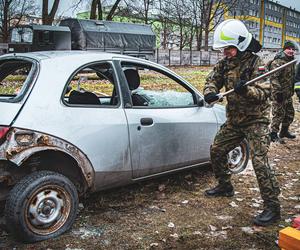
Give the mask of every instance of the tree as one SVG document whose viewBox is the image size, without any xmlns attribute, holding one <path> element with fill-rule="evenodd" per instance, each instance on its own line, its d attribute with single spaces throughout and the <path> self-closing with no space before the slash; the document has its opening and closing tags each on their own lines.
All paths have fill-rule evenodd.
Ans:
<svg viewBox="0 0 300 250">
<path fill-rule="evenodd" d="M 90 15 L 90 19 L 97 19 L 98 16 L 98 21 L 99 20 L 103 20 L 103 11 L 104 13 L 103 7 L 105 4 L 105 2 L 103 2 L 100 0 L 92 0 L 91 4 Z M 121 0 L 115 0 L 115 1 L 111 8 L 106 17 L 106 21 L 107 20 L 111 21 L 117 10 L 118 5 L 120 4 Z M 98 15 L 97 14 L 98 11 Z"/>
<path fill-rule="evenodd" d="M 34 14 L 36 10 L 35 1 L 33 0 L 29 0 L 25 1 L 21 0 L 0 0 L 0 20 L 1 24 L 0 29 L 0 35 L 1 41 L 6 43 L 9 39 L 9 32 L 10 28 L 15 26 L 19 24 L 20 22 L 24 17 L 25 16 L 30 14 Z"/>
<path fill-rule="evenodd" d="M 172 24 L 176 30 L 174 31 L 175 35 L 178 34 L 179 40 L 179 48 L 182 49 L 188 45 L 191 46 L 191 35 L 192 37 L 194 33 L 193 24 L 193 19 L 191 19 L 191 15 L 189 5 L 189 1 L 181 0 L 163 0 L 160 5 L 160 9 L 161 15 L 165 18 L 167 22 Z"/>
<path fill-rule="evenodd" d="M 143 20 L 145 24 L 149 24 L 149 16 L 150 10 L 154 8 L 156 0 L 141 0 L 143 1 L 137 0 L 130 0 L 126 2 L 126 5 L 128 13 L 131 13 L 135 15 Z"/>
<path fill-rule="evenodd" d="M 53 21 L 59 5 L 60 0 L 54 0 L 54 2 L 52 6 L 51 10 L 49 13 L 48 4 L 49 4 L 48 0 L 43 0 L 42 7 L 42 23 L 45 25 L 52 25 Z"/>
<path fill-rule="evenodd" d="M 208 51 L 209 35 L 223 19 L 225 13 L 232 9 L 233 9 L 238 5 L 240 1 L 238 0 L 226 0 L 228 1 L 220 0 L 199 0 L 201 12 L 201 21 L 204 32 L 204 49 Z"/>
</svg>

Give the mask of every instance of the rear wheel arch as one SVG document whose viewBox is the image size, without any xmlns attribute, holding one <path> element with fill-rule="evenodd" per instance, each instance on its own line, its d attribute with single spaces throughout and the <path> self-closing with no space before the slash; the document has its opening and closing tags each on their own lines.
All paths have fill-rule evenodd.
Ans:
<svg viewBox="0 0 300 250">
<path fill-rule="evenodd" d="M 57 149 L 42 149 L 29 154 L 27 154 L 25 158 L 23 158 L 20 165 L 25 169 L 30 169 L 32 173 L 32 171 L 39 171 L 44 170 L 56 172 L 61 174 L 65 176 L 71 180 L 77 188 L 79 195 L 84 194 L 92 185 L 91 179 L 86 177 L 94 176 L 90 172 L 92 171 L 87 166 L 83 166 L 71 155 L 64 151 Z"/>
</svg>

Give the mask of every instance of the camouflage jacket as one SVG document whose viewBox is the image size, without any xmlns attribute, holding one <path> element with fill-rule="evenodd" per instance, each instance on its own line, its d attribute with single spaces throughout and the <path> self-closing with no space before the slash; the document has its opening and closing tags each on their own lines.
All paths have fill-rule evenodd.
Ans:
<svg viewBox="0 0 300 250">
<path fill-rule="evenodd" d="M 288 98 L 292 97 L 294 93 L 295 71 L 295 66 L 294 64 L 292 65 L 287 67 L 275 73 L 270 77 L 271 83 L 271 93 L 272 99 L 275 99 L 278 93 L 282 93 L 284 97 L 284 98 Z M 294 58 L 287 57 L 283 51 L 276 55 L 274 59 L 271 63 L 270 66 L 270 70 L 271 70 L 280 66 L 294 59 Z"/>
<path fill-rule="evenodd" d="M 270 104 L 269 106 L 270 88 L 269 80 L 263 80 L 247 86 L 247 92 L 243 95 L 239 95 L 235 92 L 227 96 L 227 103 L 226 108 L 227 122 L 233 125 L 240 126 L 246 126 L 251 124 L 260 122 L 269 124 Z M 204 89 L 204 94 L 208 94 L 209 92 L 218 93 L 224 86 L 226 91 L 232 89 L 241 79 L 246 80 L 252 79 L 260 75 L 265 72 L 261 65 L 263 65 L 259 57 L 250 52 L 244 52 L 240 58 L 236 57 L 229 59 L 225 58 L 219 61 L 215 66 L 213 70 L 207 77 Z"/>
</svg>

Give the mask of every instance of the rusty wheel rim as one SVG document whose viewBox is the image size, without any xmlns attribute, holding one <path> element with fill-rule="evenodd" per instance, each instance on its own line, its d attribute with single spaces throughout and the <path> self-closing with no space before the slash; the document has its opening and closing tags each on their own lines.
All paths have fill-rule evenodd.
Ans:
<svg viewBox="0 0 300 250">
<path fill-rule="evenodd" d="M 25 210 L 25 219 L 26 223 L 31 231 L 37 234 L 42 235 L 48 235 L 54 233 L 60 229 L 64 225 L 68 218 L 70 214 L 71 208 L 71 197 L 69 193 L 63 188 L 57 185 L 48 185 L 40 188 L 33 193 L 30 197 Z"/>
</svg>

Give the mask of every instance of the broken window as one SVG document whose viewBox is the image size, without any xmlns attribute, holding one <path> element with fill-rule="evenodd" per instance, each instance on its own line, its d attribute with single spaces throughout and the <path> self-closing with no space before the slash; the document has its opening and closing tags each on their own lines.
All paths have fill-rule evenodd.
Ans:
<svg viewBox="0 0 300 250">
<path fill-rule="evenodd" d="M 135 107 L 139 106 L 145 108 L 169 108 L 194 106 L 196 103 L 196 98 L 194 92 L 190 89 L 183 83 L 173 76 L 163 71 L 149 66 L 131 63 L 123 62 L 122 65 L 123 72 L 127 81 L 128 86 L 131 92 L 131 97 L 133 106 Z"/>
<path fill-rule="evenodd" d="M 0 61 L 0 101 L 11 102 L 19 101 L 24 95 L 33 83 L 35 76 L 37 72 L 37 65 L 34 61 L 8 59 L 10 60 L 4 60 Z"/>
</svg>

